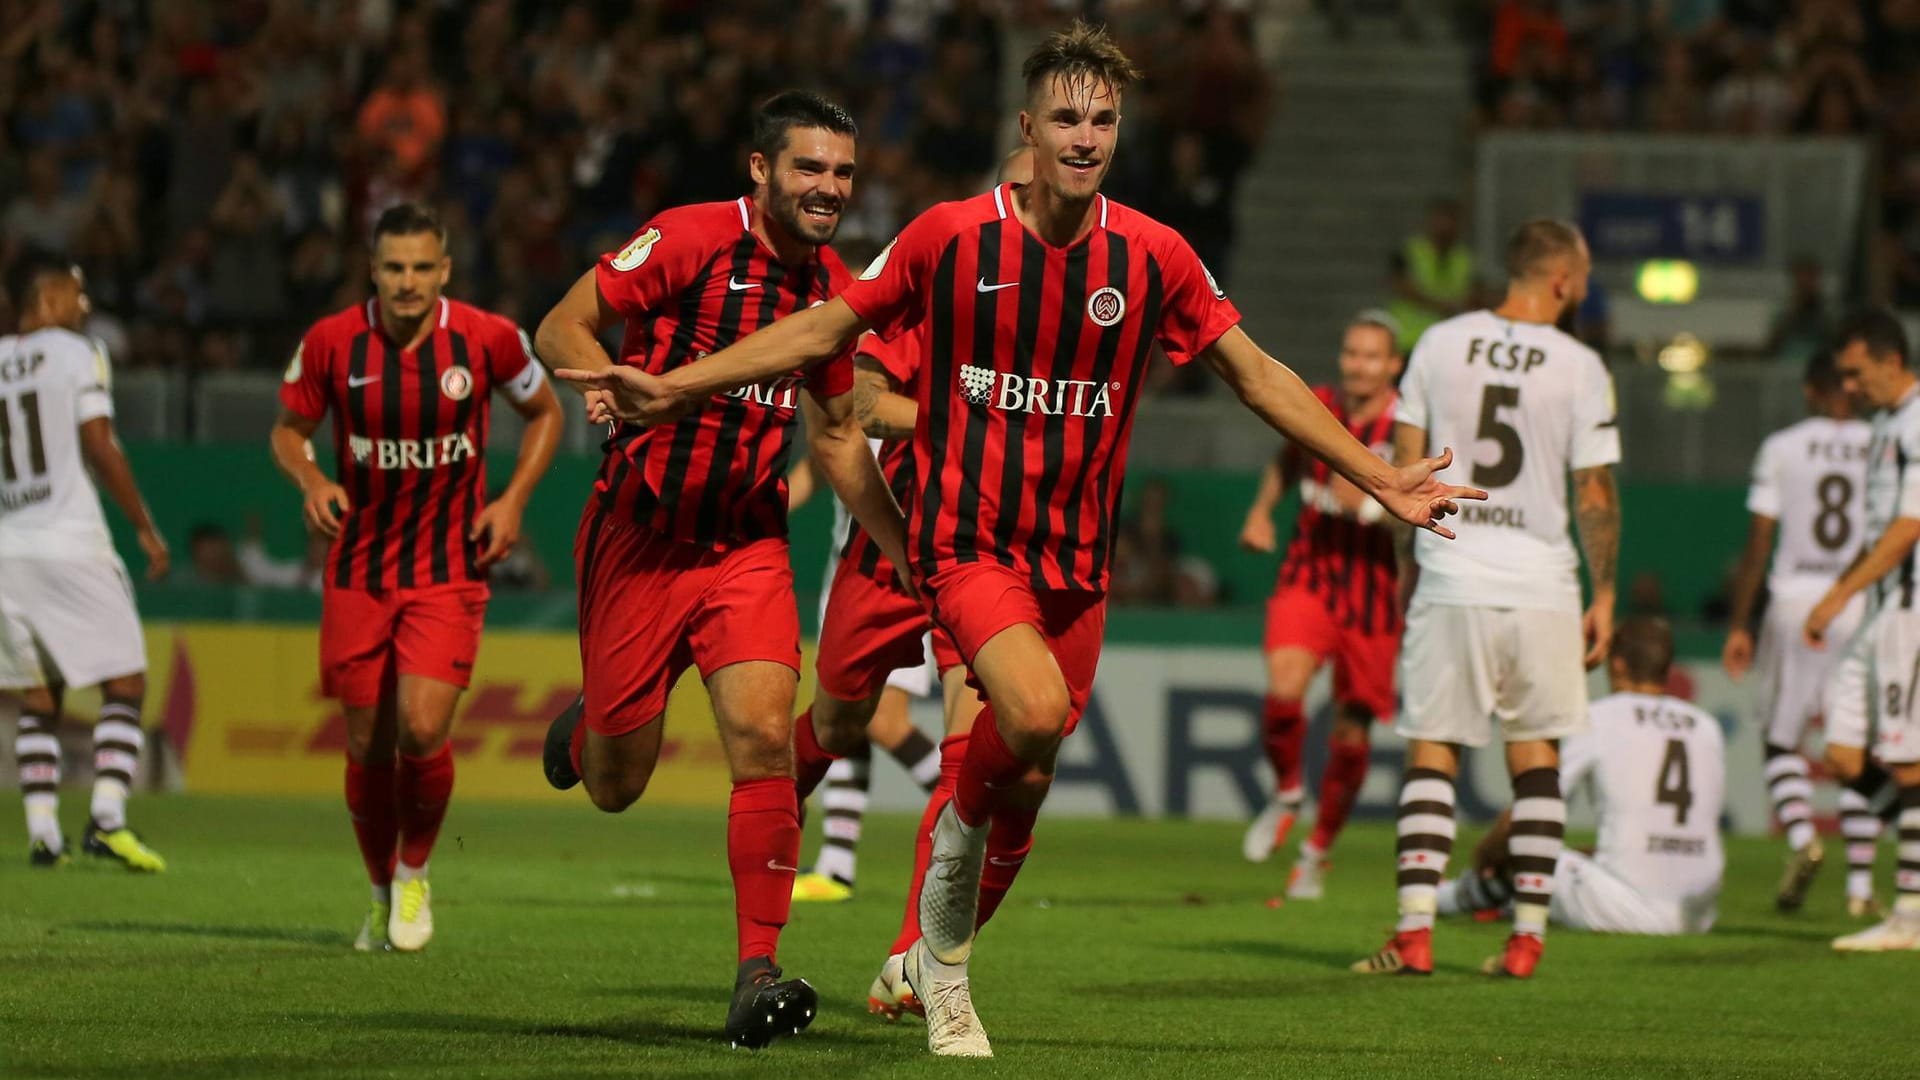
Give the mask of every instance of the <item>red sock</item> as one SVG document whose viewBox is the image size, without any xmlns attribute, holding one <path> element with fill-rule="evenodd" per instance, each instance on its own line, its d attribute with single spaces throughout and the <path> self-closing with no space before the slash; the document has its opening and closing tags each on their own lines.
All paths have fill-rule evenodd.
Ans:
<svg viewBox="0 0 1920 1080">
<path fill-rule="evenodd" d="M 920 892 L 931 858 L 931 832 L 938 817 L 952 797 L 970 740 L 968 732 L 945 738 L 940 745 L 941 756 L 940 777 L 929 796 L 927 806 L 915 835 L 915 858 L 900 931 L 890 951 L 895 954 L 904 952 L 921 936 L 918 916 Z"/>
<path fill-rule="evenodd" d="M 786 776 L 734 782 L 730 796 L 727 834 L 728 858 L 734 886 L 740 960 L 762 956 L 775 958 L 780 933 L 788 920 L 801 840 L 795 782 Z"/>
<path fill-rule="evenodd" d="M 362 764 L 348 757 L 345 778 L 346 801 L 357 840 L 371 883 L 377 886 L 389 886 L 392 880 L 399 838 L 399 829 L 395 805 L 395 768 L 392 763 Z"/>
<path fill-rule="evenodd" d="M 450 744 L 444 744 L 434 753 L 420 758 L 402 754 L 397 772 L 396 793 L 397 811 L 400 824 L 400 860 L 409 867 L 424 867 L 428 861 L 444 819 L 454 784 L 455 766 Z"/>
<path fill-rule="evenodd" d="M 987 856 L 982 873 L 976 921 L 976 928 L 984 926 L 992 916 L 1010 889 L 1032 847 L 1037 810 L 1001 806 L 994 814 L 986 849 Z"/>
<path fill-rule="evenodd" d="M 1369 771 L 1370 745 L 1366 742 L 1347 742 L 1335 740 L 1331 743 L 1329 757 L 1322 775 L 1316 824 L 1307 843 L 1322 854 L 1329 851 L 1348 818 Z"/>
<path fill-rule="evenodd" d="M 1269 695 L 1265 700 L 1262 737 L 1263 743 L 1276 777 L 1276 790 L 1283 793 L 1300 791 L 1302 783 L 1302 762 L 1306 723 L 1302 702 L 1297 699 L 1284 699 Z"/>
<path fill-rule="evenodd" d="M 804 802 L 823 780 L 835 757 L 822 749 L 816 740 L 810 708 L 797 717 L 793 726 L 796 794 L 798 801 Z"/>
<path fill-rule="evenodd" d="M 993 707 L 990 702 L 982 709 L 973 726 L 966 755 L 957 778 L 953 800 L 958 816 L 964 825 L 976 826 L 990 819 L 993 808 L 992 787 L 1012 784 L 1024 776 L 1032 766 L 1012 753 L 998 731 Z"/>
</svg>

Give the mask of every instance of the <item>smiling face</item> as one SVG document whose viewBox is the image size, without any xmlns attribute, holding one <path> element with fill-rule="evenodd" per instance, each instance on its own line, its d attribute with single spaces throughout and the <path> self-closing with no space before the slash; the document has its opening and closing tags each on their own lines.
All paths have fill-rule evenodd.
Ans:
<svg viewBox="0 0 1920 1080">
<path fill-rule="evenodd" d="M 1066 202 L 1083 202 L 1094 197 L 1110 167 L 1117 142 L 1121 93 L 1111 83 L 1091 75 L 1058 72 L 1036 87 L 1020 117 L 1023 139 L 1033 147 L 1034 183 L 1048 189 L 1052 196 Z"/>
<path fill-rule="evenodd" d="M 824 245 L 833 241 L 852 190 L 856 162 L 854 137 L 818 127 L 789 127 L 784 144 L 772 162 L 756 151 L 749 161 L 752 180 L 765 190 L 764 211 L 786 234 L 807 244 Z"/>
</svg>

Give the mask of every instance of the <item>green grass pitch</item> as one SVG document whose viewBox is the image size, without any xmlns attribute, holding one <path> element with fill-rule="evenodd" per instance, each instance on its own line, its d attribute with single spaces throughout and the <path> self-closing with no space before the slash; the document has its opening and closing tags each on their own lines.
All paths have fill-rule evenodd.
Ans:
<svg viewBox="0 0 1920 1080">
<path fill-rule="evenodd" d="M 1361 978 L 1344 968 L 1381 943 L 1392 911 L 1389 828 L 1359 824 L 1343 838 L 1325 902 L 1270 908 L 1287 864 L 1248 865 L 1238 857 L 1239 828 L 1221 823 L 1044 820 L 1031 864 L 975 953 L 974 995 L 998 1056 L 991 1063 L 931 1060 L 918 1022 L 887 1026 L 864 1013 L 865 990 L 896 927 L 912 821 L 900 815 L 874 818 L 861 854 L 861 895 L 845 906 L 796 906 L 781 960 L 821 990 L 822 1012 L 810 1031 L 760 1054 L 730 1051 L 717 1039 L 733 971 L 733 924 L 721 812 L 640 808 L 616 818 L 578 807 L 456 804 L 433 863 L 438 937 L 422 956 L 354 954 L 349 947 L 367 896 L 343 808 L 331 800 L 140 798 L 134 819 L 173 866 L 157 879 L 82 864 L 56 873 L 28 870 L 17 810 L 0 827 L 0 1077 L 239 1078 L 244 1077 L 892 1077 L 943 1076 L 1152 1078 L 1465 1076 L 1743 1077 L 1912 1076 L 1920 1063 L 1914 993 L 1920 955 L 1834 956 L 1827 939 L 1848 929 L 1832 864 L 1804 914 L 1781 918 L 1770 907 L 1779 847 L 1761 840 L 1734 841 L 1719 930 L 1704 940 L 1632 940 L 1556 931 L 1532 983 L 1502 984 L 1474 972 L 1505 934 L 1500 926 L 1444 925 L 1431 980 Z M 63 807 L 70 819 L 85 811 L 78 792 Z"/>
</svg>

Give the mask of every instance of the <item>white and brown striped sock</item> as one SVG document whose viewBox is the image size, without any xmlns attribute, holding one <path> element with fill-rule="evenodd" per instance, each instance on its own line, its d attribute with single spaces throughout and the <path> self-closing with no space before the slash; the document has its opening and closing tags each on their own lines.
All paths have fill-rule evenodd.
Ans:
<svg viewBox="0 0 1920 1080">
<path fill-rule="evenodd" d="M 144 741 L 140 720 L 141 703 L 137 699 L 109 698 L 103 704 L 94 731 L 94 760 L 95 776 L 91 804 L 92 821 L 100 831 L 110 832 L 126 827 L 126 802 L 136 773 Z"/>
<path fill-rule="evenodd" d="M 1816 834 L 1811 803 L 1813 791 L 1806 759 L 1791 749 L 1770 744 L 1766 748 L 1764 773 L 1775 816 L 1785 835 L 1789 847 L 1797 851 L 1812 841 Z"/>
<path fill-rule="evenodd" d="M 864 815 L 868 807 L 871 760 L 870 744 L 862 742 L 860 749 L 833 762 L 828 771 L 821 797 L 823 810 L 822 823 L 823 841 L 812 870 L 849 886 L 855 882 L 856 850 L 862 832 Z"/>
<path fill-rule="evenodd" d="M 1850 784 L 1838 792 L 1838 807 L 1847 867 L 1845 890 L 1849 900 L 1867 900 L 1873 897 L 1873 875 L 1878 843 L 1883 830 L 1883 821 L 1874 811 L 1871 799 Z"/>
<path fill-rule="evenodd" d="M 1514 932 L 1543 936 L 1546 928 L 1558 859 L 1563 848 L 1566 811 L 1557 768 L 1543 767 L 1525 771 L 1514 777 L 1514 801 L 1508 845 L 1513 876 Z"/>
<path fill-rule="evenodd" d="M 57 715 L 23 713 L 18 718 L 15 746 L 27 826 L 30 841 L 43 843 L 51 850 L 60 851 L 62 840 L 58 818 L 58 788 L 62 773 L 61 751 L 57 735 Z"/>
<path fill-rule="evenodd" d="M 1437 892 L 1451 854 L 1456 832 L 1453 780 L 1438 770 L 1410 767 L 1405 776 L 1397 813 L 1397 884 L 1399 915 L 1397 932 L 1432 929 L 1438 904 Z"/>
<path fill-rule="evenodd" d="M 1920 917 L 1920 785 L 1901 787 L 1899 791 L 1899 814 L 1897 820 L 1898 834 L 1895 912 L 1912 917 Z"/>
</svg>

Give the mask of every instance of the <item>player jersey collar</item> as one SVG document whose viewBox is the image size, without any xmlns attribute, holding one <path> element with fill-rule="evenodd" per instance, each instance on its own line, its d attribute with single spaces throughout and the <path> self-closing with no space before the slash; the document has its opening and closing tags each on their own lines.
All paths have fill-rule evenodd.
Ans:
<svg viewBox="0 0 1920 1080">
<path fill-rule="evenodd" d="M 385 336 L 384 327 L 379 318 L 378 298 L 374 297 L 367 300 L 365 304 L 365 315 L 369 328 Z M 450 316 L 450 301 L 443 295 L 438 302 L 437 328 L 443 330 L 448 327 Z"/>
<path fill-rule="evenodd" d="M 1014 215 L 1012 207 L 1012 191 L 1016 185 L 1011 182 L 1003 182 L 993 188 L 992 195 L 998 218 L 1003 221 L 1011 219 L 1025 232 L 1045 246 L 1057 250 L 1068 250 L 1088 241 L 1096 231 L 1107 229 L 1110 206 L 1109 199 L 1102 193 L 1095 193 L 1096 220 L 1094 229 L 1065 247 L 1058 248 L 1038 236 Z"/>
<path fill-rule="evenodd" d="M 770 261 L 785 267 L 813 265 L 822 261 L 820 251 L 825 245 L 813 245 L 814 251 L 813 257 L 798 264 L 791 264 L 782 259 L 777 251 L 765 236 L 753 229 L 753 216 L 756 208 L 751 196 L 741 196 L 734 201 L 739 212 L 743 231 L 751 235 Z"/>
</svg>

